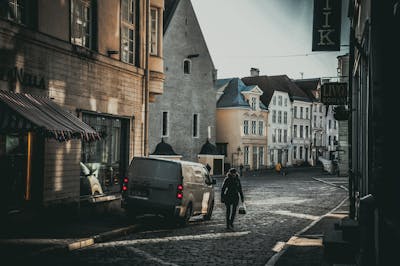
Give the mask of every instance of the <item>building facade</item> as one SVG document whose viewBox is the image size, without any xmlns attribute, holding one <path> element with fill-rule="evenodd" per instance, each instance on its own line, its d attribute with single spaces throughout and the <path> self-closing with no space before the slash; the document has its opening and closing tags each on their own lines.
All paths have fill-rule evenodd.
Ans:
<svg viewBox="0 0 400 266">
<path fill-rule="evenodd" d="M 153 152 L 157 144 L 163 139 L 172 146 L 175 152 L 182 156 L 183 160 L 197 161 L 202 147 L 207 140 L 215 144 L 216 116 L 216 93 L 214 89 L 216 71 L 190 0 L 166 1 L 166 12 L 164 32 L 164 60 L 166 77 L 164 94 L 154 102 L 150 104 L 150 127 L 149 136 L 150 152 Z"/>
<path fill-rule="evenodd" d="M 82 197 L 92 196 L 82 190 L 81 172 L 84 167 L 96 172 L 96 178 L 102 187 L 102 194 L 107 195 L 119 193 L 121 179 L 125 176 L 128 165 L 133 156 L 146 154 L 147 128 L 146 112 L 149 100 L 162 93 L 164 76 L 163 71 L 162 34 L 161 30 L 164 5 L 164 0 L 98 0 L 44 1 L 40 0 L 18 1 L 1 1 L 0 18 L 0 89 L 20 93 L 27 93 L 48 98 L 82 120 L 96 130 L 101 135 L 101 140 L 92 142 L 73 139 L 63 142 L 40 136 L 43 140 L 32 144 L 43 152 L 32 155 L 40 158 L 38 175 L 32 178 L 32 187 L 37 182 L 40 188 L 29 198 L 25 195 L 20 195 L 18 200 L 19 204 L 11 208 L 21 208 L 25 205 L 46 206 L 59 204 L 78 205 Z M 25 150 L 27 130 L 2 130 L 1 135 L 0 155 L 5 158 L 14 160 L 17 156 L 8 148 L 11 142 Z M 26 174 L 19 173 L 18 163 L 8 170 L 8 174 L 21 176 L 21 180 L 26 186 L 27 180 Z M 145 28 L 146 20 L 151 20 L 151 28 Z M 9 184 L 11 190 L 17 186 L 15 182 Z M 25 165 L 25 159 L 21 160 L 20 165 Z M 147 39 L 152 44 L 147 46 Z"/>
<path fill-rule="evenodd" d="M 225 160 L 230 166 L 239 168 L 242 166 L 244 170 L 255 170 L 265 168 L 268 156 L 267 151 L 267 141 L 268 135 L 267 131 L 268 113 L 267 109 L 260 99 L 260 96 L 264 93 L 256 86 L 247 86 L 238 78 L 217 80 L 216 87 L 218 96 L 217 107 L 217 138 L 216 142 L 219 153 L 225 155 Z"/>
</svg>

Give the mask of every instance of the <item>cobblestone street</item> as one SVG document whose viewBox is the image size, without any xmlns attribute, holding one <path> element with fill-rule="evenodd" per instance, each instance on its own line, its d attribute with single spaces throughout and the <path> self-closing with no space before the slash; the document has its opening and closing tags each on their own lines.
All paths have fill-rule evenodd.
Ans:
<svg viewBox="0 0 400 266">
<path fill-rule="evenodd" d="M 216 204 L 211 221 L 202 221 L 194 218 L 188 226 L 183 228 L 175 228 L 166 224 L 163 219 L 156 217 L 143 217 L 137 221 L 143 224 L 139 232 L 117 239 L 66 254 L 49 255 L 41 258 L 40 263 L 48 263 L 52 265 L 75 265 L 79 264 L 92 265 L 265 265 L 270 258 L 276 253 L 273 249 L 277 243 L 288 241 L 292 236 L 335 207 L 347 197 L 347 192 L 344 188 L 346 177 L 340 178 L 322 174 L 320 169 L 316 170 L 303 170 L 296 172 L 292 171 L 286 176 L 279 176 L 273 172 L 263 176 L 243 177 L 242 181 L 247 209 L 247 215 L 237 214 L 234 231 L 225 230 L 224 212 L 225 208 L 220 201 L 219 191 L 222 179 L 217 179 L 216 192 Z"/>
</svg>

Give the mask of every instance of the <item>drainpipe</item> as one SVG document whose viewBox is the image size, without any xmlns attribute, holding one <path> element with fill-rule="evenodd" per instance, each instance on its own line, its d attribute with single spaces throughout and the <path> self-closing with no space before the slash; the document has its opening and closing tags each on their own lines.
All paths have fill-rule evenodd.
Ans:
<svg viewBox="0 0 400 266">
<path fill-rule="evenodd" d="M 143 135 L 144 133 L 143 155 L 147 157 L 148 155 L 148 132 L 149 110 L 149 81 L 150 77 L 149 62 L 149 56 L 150 48 L 149 50 L 150 40 L 149 28 L 150 4 L 150 0 L 146 0 L 146 5 L 145 9 L 146 15 L 146 24 L 145 28 L 146 34 L 145 33 L 146 37 L 145 45 L 146 49 L 145 54 L 145 76 L 144 97 L 144 101 L 145 99 L 144 106 L 144 130 Z"/>
</svg>

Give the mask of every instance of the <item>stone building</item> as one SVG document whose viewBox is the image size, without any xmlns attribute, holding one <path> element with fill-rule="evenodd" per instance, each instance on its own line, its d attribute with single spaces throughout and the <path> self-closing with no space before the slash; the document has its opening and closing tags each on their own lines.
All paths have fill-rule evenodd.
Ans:
<svg viewBox="0 0 400 266">
<path fill-rule="evenodd" d="M 31 94 L 37 97 L 42 96 L 95 129 L 102 139 L 95 141 L 89 141 L 73 138 L 63 141 L 49 137 L 44 128 L 33 130 L 25 125 L 0 127 L 0 161 L 14 161 L 10 167 L 6 166 L 6 175 L 11 179 L 4 189 L 21 191 L 9 206 L 2 201 L 2 209 L 9 210 L 13 208 L 22 209 L 27 206 L 51 206 L 59 204 L 77 206 L 81 201 L 94 196 L 83 187 L 87 180 L 80 173 L 89 171 L 94 177 L 93 181 L 101 185 L 102 190 L 97 192 L 96 199 L 100 196 L 112 197 L 118 195 L 121 181 L 133 156 L 148 154 L 147 143 L 147 126 L 148 102 L 154 100 L 156 95 L 162 94 L 164 77 L 163 71 L 162 22 L 164 6 L 164 0 L 73 0 L 69 1 L 55 0 L 50 1 L 40 0 L 19 1 L 18 0 L 0 1 L 0 90 L 14 92 L 15 106 L 24 107 L 18 114 L 10 113 L 8 117 L 1 116 L 0 123 L 16 115 L 24 117 L 21 121 L 30 120 L 23 114 L 31 109 L 22 104 L 19 95 Z M 28 143 L 30 138 L 36 171 L 29 176 L 31 165 L 27 164 Z M 69 127 L 64 120 L 54 124 L 55 128 Z M 29 187 L 37 188 L 28 195 Z M 0 107 L 5 108 L 4 101 L 0 101 Z M 149 21 L 150 29 L 144 26 Z"/>
<path fill-rule="evenodd" d="M 172 147 L 176 153 L 182 156 L 182 160 L 198 161 L 198 156 L 204 143 L 208 140 L 212 143 L 215 143 L 216 92 L 214 90 L 214 83 L 216 76 L 216 71 L 191 2 L 190 0 L 166 0 L 165 5 L 164 32 L 164 53 L 165 87 L 163 95 L 157 98 L 155 102 L 150 104 L 150 117 L 149 144 L 150 152 L 153 152 L 162 139 Z"/>
</svg>

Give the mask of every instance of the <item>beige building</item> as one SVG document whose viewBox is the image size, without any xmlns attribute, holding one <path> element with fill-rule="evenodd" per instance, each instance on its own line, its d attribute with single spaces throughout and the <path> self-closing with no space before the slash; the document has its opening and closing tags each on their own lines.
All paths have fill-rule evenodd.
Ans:
<svg viewBox="0 0 400 266">
<path fill-rule="evenodd" d="M 47 206 L 60 203 L 77 206 L 82 200 L 93 197 L 86 187 L 88 181 L 80 173 L 85 166 L 92 171 L 96 170 L 95 177 L 102 188 L 100 194 L 108 197 L 119 193 L 121 180 L 125 175 L 130 161 L 134 156 L 147 155 L 148 102 L 163 92 L 163 84 L 162 23 L 164 0 L 50 0 L 34 0 L 24 1 L 10 0 L 0 2 L 0 90 L 16 93 L 14 105 L 20 107 L 19 112 L 11 112 L 9 116 L 0 116 L 0 122 L 4 122 L 11 117 L 19 117 L 20 125 L 2 123 L 0 130 L 0 161 L 13 161 L 8 165 L 2 165 L 7 180 L 5 190 L 16 191 L 7 202 L 1 201 L 1 210 L 23 209 L 27 206 Z M 45 97 L 95 129 L 102 138 L 98 141 L 86 141 L 83 133 L 61 130 L 67 127 L 65 120 L 54 123 L 54 131 L 40 126 L 34 115 L 31 121 L 23 114 L 30 111 L 18 100 L 20 92 Z M 0 100 L 0 108 L 7 108 Z M 50 113 L 47 117 L 56 117 Z M 36 162 L 31 163 L 29 157 Z"/>
<path fill-rule="evenodd" d="M 252 170 L 261 169 L 266 166 L 267 158 L 267 132 L 268 112 L 266 107 L 260 100 L 260 96 L 264 93 L 256 86 L 247 86 L 238 78 L 222 79 L 216 82 L 218 99 L 217 104 L 217 119 L 216 142 L 219 153 L 225 155 L 225 161 L 229 166 L 238 168 L 242 165 L 245 170 Z"/>
</svg>

